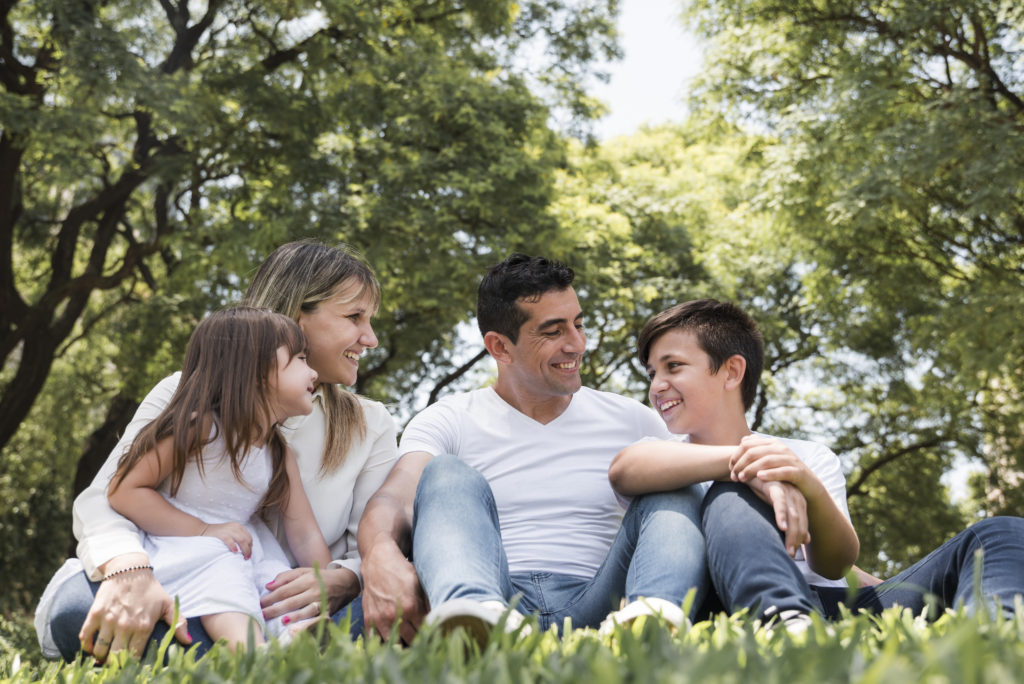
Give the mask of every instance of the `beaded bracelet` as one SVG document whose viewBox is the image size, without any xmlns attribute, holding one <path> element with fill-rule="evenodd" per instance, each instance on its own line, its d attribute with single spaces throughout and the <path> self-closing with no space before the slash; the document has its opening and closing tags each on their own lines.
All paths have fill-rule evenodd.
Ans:
<svg viewBox="0 0 1024 684">
<path fill-rule="evenodd" d="M 127 567 L 110 573 L 104 576 L 101 581 L 105 581 L 119 575 L 140 570 L 153 570 L 153 565 L 140 565 Z"/>
</svg>

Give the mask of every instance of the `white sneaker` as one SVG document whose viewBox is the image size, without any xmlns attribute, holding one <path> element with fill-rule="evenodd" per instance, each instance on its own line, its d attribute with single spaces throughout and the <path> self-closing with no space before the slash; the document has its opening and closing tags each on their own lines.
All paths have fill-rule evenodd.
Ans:
<svg viewBox="0 0 1024 684">
<path fill-rule="evenodd" d="M 492 600 L 482 602 L 472 599 L 459 598 L 446 601 L 430 611 L 425 618 L 424 624 L 434 626 L 447 636 L 461 627 L 482 649 L 487 645 L 492 629 L 504 618 L 503 628 L 506 633 L 515 632 L 523 624 L 524 616 L 516 610 L 511 609 L 500 601 Z M 529 631 L 528 626 L 520 632 L 525 633 Z"/>
<path fill-rule="evenodd" d="M 646 598 L 641 597 L 624 606 L 619 610 L 609 614 L 602 622 L 599 628 L 599 634 L 603 636 L 610 636 L 615 630 L 616 626 L 629 627 L 639 618 L 655 616 L 659 618 L 675 632 L 682 628 L 688 621 L 680 606 L 664 599 L 654 597 Z"/>
</svg>

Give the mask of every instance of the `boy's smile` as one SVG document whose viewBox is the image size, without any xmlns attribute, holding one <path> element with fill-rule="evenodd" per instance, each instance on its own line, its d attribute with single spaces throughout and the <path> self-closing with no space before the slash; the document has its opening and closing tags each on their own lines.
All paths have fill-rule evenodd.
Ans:
<svg viewBox="0 0 1024 684">
<path fill-rule="evenodd" d="M 649 398 L 672 433 L 689 435 L 693 443 L 712 443 L 711 433 L 724 407 L 726 376 L 724 366 L 716 373 L 711 373 L 709 356 L 699 346 L 696 335 L 688 330 L 670 330 L 662 335 L 651 345 L 647 368 L 650 381 Z"/>
</svg>

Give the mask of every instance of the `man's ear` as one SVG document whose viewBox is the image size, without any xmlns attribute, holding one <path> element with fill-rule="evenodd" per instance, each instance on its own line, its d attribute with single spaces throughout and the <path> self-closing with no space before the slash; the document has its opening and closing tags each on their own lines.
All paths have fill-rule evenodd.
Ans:
<svg viewBox="0 0 1024 684">
<path fill-rule="evenodd" d="M 484 336 L 484 345 L 489 354 L 494 358 L 496 362 L 505 364 L 510 363 L 512 358 L 511 351 L 512 344 L 508 337 L 495 331 L 488 331 Z"/>
<path fill-rule="evenodd" d="M 722 369 L 725 371 L 726 389 L 735 389 L 740 387 L 744 378 L 746 369 L 746 361 L 744 357 L 738 354 L 734 354 L 723 362 Z"/>
</svg>

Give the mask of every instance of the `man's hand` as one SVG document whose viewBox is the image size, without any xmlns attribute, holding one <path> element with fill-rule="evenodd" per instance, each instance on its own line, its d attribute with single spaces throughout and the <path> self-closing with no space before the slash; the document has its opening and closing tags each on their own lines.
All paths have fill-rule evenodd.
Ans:
<svg viewBox="0 0 1024 684">
<path fill-rule="evenodd" d="M 161 619 L 173 627 L 176 639 L 185 646 L 192 643 L 184 617 L 180 616 L 174 624 L 174 601 L 147 568 L 116 575 L 102 582 L 79 634 L 82 650 L 102 662 L 112 653 L 127 649 L 137 657 L 141 657 L 157 620 Z M 140 561 L 126 560 L 127 556 L 113 559 L 104 569 L 108 574 L 121 568 L 148 563 L 143 554 Z"/>
<path fill-rule="evenodd" d="M 757 478 L 751 478 L 746 483 L 760 498 L 771 505 L 775 513 L 777 527 L 785 533 L 785 548 L 790 557 L 795 557 L 798 547 L 811 541 L 808 526 L 807 502 L 797 487 L 787 482 L 763 481 Z"/>
<path fill-rule="evenodd" d="M 374 545 L 371 555 L 364 555 L 362 561 L 362 574 L 363 582 L 362 605 L 365 626 L 368 631 L 374 629 L 383 639 L 387 639 L 396 620 L 400 617 L 399 636 L 404 643 L 411 644 L 428 610 L 428 606 L 413 565 L 405 558 L 395 544 L 382 543 Z"/>
</svg>

